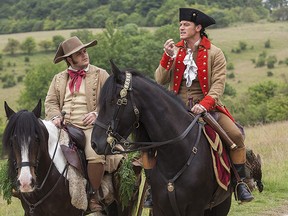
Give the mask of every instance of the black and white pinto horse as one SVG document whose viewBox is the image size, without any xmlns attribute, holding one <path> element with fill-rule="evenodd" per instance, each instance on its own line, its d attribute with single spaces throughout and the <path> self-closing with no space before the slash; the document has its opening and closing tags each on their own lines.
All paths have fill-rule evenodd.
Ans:
<svg viewBox="0 0 288 216">
<path fill-rule="evenodd" d="M 41 99 L 32 112 L 26 110 L 22 110 L 18 112 L 13 111 L 5 101 L 4 105 L 8 122 L 3 135 L 3 142 L 4 148 L 8 154 L 8 176 L 12 183 L 17 195 L 20 200 L 26 216 L 75 216 L 86 215 L 90 213 L 87 209 L 88 202 L 86 190 L 87 190 L 87 180 L 80 175 L 71 165 L 66 159 L 60 146 L 64 143 L 60 139 L 65 131 L 59 129 L 50 121 L 40 119 L 41 111 Z M 118 171 L 105 175 L 103 179 L 106 179 L 105 190 L 101 196 L 104 207 L 103 211 L 97 213 L 97 216 L 101 215 L 114 216 L 124 216 L 131 215 L 134 209 L 138 194 L 137 188 L 139 187 L 140 181 L 135 182 L 135 190 L 129 202 L 124 206 L 120 198 L 119 185 L 120 183 Z M 141 167 L 137 166 L 133 166 L 133 170 L 138 180 L 141 176 Z"/>
<path fill-rule="evenodd" d="M 92 135 L 92 146 L 98 154 L 108 154 L 144 150 L 152 148 L 157 151 L 157 162 L 151 173 L 151 184 L 153 200 L 153 215 L 160 216 L 201 216 L 205 215 L 224 216 L 228 215 L 231 204 L 231 190 L 226 191 L 219 188 L 214 174 L 211 154 L 209 145 L 207 140 L 202 132 L 202 124 L 198 120 L 199 116 L 194 117 L 187 112 L 187 109 L 180 99 L 173 95 L 155 82 L 132 70 L 124 71 L 120 71 L 112 61 L 112 70 L 113 74 L 109 77 L 101 91 L 99 115 L 95 123 Z M 130 142 L 126 139 L 131 133 L 134 134 L 135 142 Z M 216 191 L 220 191 L 219 195 L 215 196 Z"/>
<path fill-rule="evenodd" d="M 68 166 L 65 158 L 58 143 L 59 135 L 59 130 L 54 126 L 52 122 L 39 119 L 41 112 L 41 102 L 40 100 L 32 112 L 26 110 L 22 110 L 16 113 L 5 103 L 5 110 L 8 118 L 8 122 L 3 135 L 3 145 L 8 154 L 8 174 L 9 178 L 13 183 L 14 187 L 17 191 L 26 216 L 64 216 L 62 215 L 77 216 L 82 215 L 84 211 L 75 207 L 71 204 L 71 200 L 69 190 L 69 177 L 67 173 Z"/>
</svg>

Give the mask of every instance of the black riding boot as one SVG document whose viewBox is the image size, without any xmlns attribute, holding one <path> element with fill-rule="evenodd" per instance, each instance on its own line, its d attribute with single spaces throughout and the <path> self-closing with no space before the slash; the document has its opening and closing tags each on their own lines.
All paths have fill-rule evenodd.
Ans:
<svg viewBox="0 0 288 216">
<path fill-rule="evenodd" d="M 252 195 L 250 190 L 247 185 L 243 180 L 244 180 L 246 176 L 245 175 L 245 165 L 243 164 L 234 164 L 236 170 L 241 180 L 239 183 L 235 177 L 234 181 L 234 189 L 235 199 L 240 202 L 249 202 L 253 200 L 254 198 Z"/>
<path fill-rule="evenodd" d="M 148 184 L 148 187 L 145 193 L 146 193 L 146 197 L 144 201 L 143 207 L 146 208 L 152 208 L 153 206 L 152 196 L 150 183 L 150 179 L 151 169 L 146 169 L 144 170 L 145 172 L 146 180 Z"/>
</svg>

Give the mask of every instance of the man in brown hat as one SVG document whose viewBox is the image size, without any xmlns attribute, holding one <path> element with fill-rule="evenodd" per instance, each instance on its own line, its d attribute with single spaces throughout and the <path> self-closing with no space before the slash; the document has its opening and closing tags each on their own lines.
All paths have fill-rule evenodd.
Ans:
<svg viewBox="0 0 288 216">
<path fill-rule="evenodd" d="M 104 156 L 97 155 L 91 146 L 91 135 L 94 123 L 97 117 L 98 102 L 100 91 L 109 75 L 105 70 L 90 64 L 89 57 L 86 48 L 94 46 L 98 43 L 96 40 L 86 44 L 84 44 L 75 36 L 63 41 L 59 46 L 54 59 L 55 64 L 65 60 L 68 67 L 67 69 L 55 75 L 52 81 L 45 100 L 45 109 L 46 119 L 50 119 L 56 126 L 60 128 L 62 119 L 61 112 L 65 112 L 64 121 L 66 123 L 70 123 L 83 130 L 86 138 L 85 153 L 88 164 L 87 169 L 88 173 L 88 177 L 94 192 L 98 191 L 104 172 L 104 168 L 105 160 Z M 101 206 L 95 195 L 90 199 L 89 207 L 91 211 L 101 211 Z"/>
<path fill-rule="evenodd" d="M 237 149 L 229 152 L 231 159 L 241 179 L 245 178 L 245 170 L 246 152 L 244 142 L 244 138 L 238 127 L 236 126 L 235 121 L 225 106 L 221 103 L 220 98 L 224 92 L 226 75 L 226 61 L 223 52 L 217 47 L 211 43 L 205 31 L 205 28 L 216 23 L 213 18 L 198 10 L 190 8 L 179 8 L 179 18 L 180 24 L 179 29 L 181 41 L 175 44 L 172 39 L 168 39 L 164 44 L 164 52 L 159 65 L 155 72 L 155 78 L 158 83 L 164 85 L 169 83 L 169 89 L 181 97 L 184 102 L 190 107 L 193 113 L 197 114 L 214 111 L 218 115 L 217 121 L 232 140 L 237 145 Z M 238 196 L 238 200 L 242 202 L 247 202 L 252 201 L 253 197 L 246 185 L 242 182 L 238 182 L 236 191 L 235 192 Z"/>
</svg>

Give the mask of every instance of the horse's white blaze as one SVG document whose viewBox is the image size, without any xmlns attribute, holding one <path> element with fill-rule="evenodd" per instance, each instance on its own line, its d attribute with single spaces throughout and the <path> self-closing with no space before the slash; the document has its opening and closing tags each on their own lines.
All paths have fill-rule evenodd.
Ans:
<svg viewBox="0 0 288 216">
<path fill-rule="evenodd" d="M 19 189 L 22 192 L 31 192 L 33 191 L 32 182 L 32 178 L 33 178 L 31 173 L 30 168 L 29 166 L 25 166 L 21 168 L 20 169 L 20 173 L 18 178 L 19 184 L 20 182 Z M 23 146 L 21 150 L 22 163 L 25 162 L 29 162 L 29 156 L 28 158 L 29 153 L 28 150 L 27 145 L 21 145 Z M 29 143 L 29 140 L 28 141 Z"/>
<path fill-rule="evenodd" d="M 42 120 L 47 129 L 49 134 L 48 145 L 49 154 L 51 159 L 53 159 L 53 161 L 57 169 L 60 173 L 62 173 L 64 169 L 66 164 L 66 160 L 58 143 L 58 147 L 57 144 L 59 136 L 59 129 L 50 121 Z M 57 147 L 57 149 L 54 158 L 53 155 L 55 151 L 56 145 Z"/>
</svg>

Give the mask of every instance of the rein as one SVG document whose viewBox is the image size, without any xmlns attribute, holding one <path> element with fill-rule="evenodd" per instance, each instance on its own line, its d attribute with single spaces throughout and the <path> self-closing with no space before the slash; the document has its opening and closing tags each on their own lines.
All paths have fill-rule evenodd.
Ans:
<svg viewBox="0 0 288 216">
<path fill-rule="evenodd" d="M 157 142 L 131 142 L 121 136 L 117 133 L 117 136 L 115 136 L 116 133 L 112 131 L 109 127 L 101 122 L 96 120 L 95 124 L 96 124 L 102 128 L 107 130 L 108 137 L 107 140 L 111 138 L 109 136 L 115 135 L 113 137 L 113 143 L 110 143 L 107 141 L 110 145 L 112 149 L 116 148 L 118 149 L 113 151 L 114 155 L 115 154 L 127 153 L 135 151 L 158 147 L 165 145 L 174 143 L 183 140 L 191 130 L 196 123 L 200 117 L 202 115 L 196 115 L 194 119 L 182 133 L 177 137 L 169 140 Z M 126 146 L 124 147 L 135 145 L 145 145 L 147 146 L 132 149 L 128 150 L 122 150 L 117 147 L 117 145 Z"/>
<path fill-rule="evenodd" d="M 28 201 L 22 193 L 21 192 L 21 196 L 25 202 L 29 207 L 29 213 L 33 216 L 34 212 L 34 209 L 50 196 L 54 190 L 55 190 L 57 186 L 60 181 L 61 177 L 65 175 L 64 174 L 67 169 L 69 165 L 68 162 L 65 166 L 65 167 L 58 179 L 56 183 L 53 187 L 45 196 L 35 203 L 33 204 Z"/>
<path fill-rule="evenodd" d="M 43 181 L 42 182 L 40 187 L 37 187 L 37 190 L 41 190 L 46 182 L 49 175 L 51 171 L 53 164 L 53 163 L 56 153 L 59 143 L 59 141 L 61 133 L 61 129 L 60 128 L 59 133 L 56 146 L 54 150 L 53 155 L 51 159 L 50 165 L 49 166 L 48 171 Z M 60 176 L 59 179 L 61 176 L 60 174 Z"/>
</svg>

